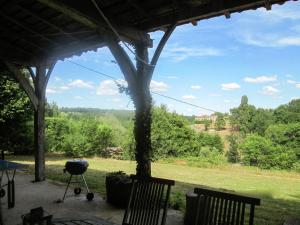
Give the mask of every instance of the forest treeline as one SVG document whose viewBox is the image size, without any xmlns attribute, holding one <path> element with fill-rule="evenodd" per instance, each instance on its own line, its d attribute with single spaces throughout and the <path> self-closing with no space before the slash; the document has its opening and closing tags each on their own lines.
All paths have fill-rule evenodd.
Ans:
<svg viewBox="0 0 300 225">
<path fill-rule="evenodd" d="M 216 130 L 225 129 L 225 123 L 230 122 L 231 135 L 227 136 L 225 140 L 219 136 L 217 132 L 213 134 L 209 132 L 198 132 L 190 126 L 195 122 L 194 117 L 187 117 L 168 111 L 165 105 L 153 107 L 152 132 L 152 160 L 177 158 L 185 159 L 192 164 L 200 166 L 217 165 L 225 163 L 240 163 L 244 165 L 255 166 L 263 168 L 289 169 L 300 170 L 300 100 L 294 100 L 275 109 L 261 109 L 249 104 L 247 96 L 243 96 L 239 106 L 230 110 L 230 114 L 217 113 Z M 62 153 L 72 157 L 91 156 L 112 157 L 120 159 L 134 159 L 133 111 L 127 110 L 106 110 L 90 108 L 60 108 L 54 103 L 47 103 L 46 110 L 46 151 Z M 31 154 L 33 150 L 33 112 L 27 97 L 16 82 L 7 74 L 2 74 L 0 81 L 0 148 L 15 154 Z M 224 141 L 229 142 L 229 148 L 224 151 Z M 207 124 L 208 120 L 203 122 Z"/>
</svg>

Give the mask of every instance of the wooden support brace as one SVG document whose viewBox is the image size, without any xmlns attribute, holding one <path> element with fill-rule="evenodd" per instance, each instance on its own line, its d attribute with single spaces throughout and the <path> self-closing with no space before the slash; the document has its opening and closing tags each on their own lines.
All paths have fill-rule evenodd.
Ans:
<svg viewBox="0 0 300 225">
<path fill-rule="evenodd" d="M 30 83 L 30 82 L 22 73 L 19 68 L 12 63 L 8 62 L 5 62 L 6 65 L 13 74 L 16 79 L 22 87 L 28 96 L 35 110 L 37 110 L 38 104 L 38 100 L 35 94 L 34 89 Z"/>
</svg>

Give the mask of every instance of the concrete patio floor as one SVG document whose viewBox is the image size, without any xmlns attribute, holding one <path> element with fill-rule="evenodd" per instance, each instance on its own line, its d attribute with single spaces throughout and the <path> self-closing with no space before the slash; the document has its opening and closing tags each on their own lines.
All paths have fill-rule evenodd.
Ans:
<svg viewBox="0 0 300 225">
<path fill-rule="evenodd" d="M 85 199 L 85 192 L 78 196 L 74 196 L 72 187 L 71 188 L 64 202 L 59 204 L 55 202 L 64 195 L 65 184 L 47 180 L 47 181 L 36 183 L 31 182 L 34 178 L 33 176 L 25 173 L 18 172 L 15 179 L 16 197 L 16 203 L 15 207 L 11 209 L 7 209 L 7 197 L 1 198 L 4 221 L 4 225 L 15 225 L 22 224 L 21 215 L 28 213 L 30 209 L 42 206 L 48 213 L 52 214 L 54 218 L 71 218 L 77 219 L 100 218 L 113 222 L 117 224 L 121 224 L 123 218 L 124 210 L 115 208 L 106 203 L 102 196 L 95 194 L 94 200 L 90 202 Z M 173 210 L 168 210 L 167 225 L 179 225 L 183 224 L 183 216 L 181 212 Z M 2 182 L 6 182 L 5 178 Z"/>
</svg>

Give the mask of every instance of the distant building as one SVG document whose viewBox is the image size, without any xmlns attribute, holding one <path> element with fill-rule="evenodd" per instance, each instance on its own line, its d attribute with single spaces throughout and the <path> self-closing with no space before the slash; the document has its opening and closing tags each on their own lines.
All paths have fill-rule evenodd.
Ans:
<svg viewBox="0 0 300 225">
<path fill-rule="evenodd" d="M 200 121 L 211 120 L 213 125 L 216 121 L 217 120 L 217 116 L 214 114 L 210 114 L 212 115 L 206 115 L 196 116 L 195 119 L 196 121 Z"/>
</svg>

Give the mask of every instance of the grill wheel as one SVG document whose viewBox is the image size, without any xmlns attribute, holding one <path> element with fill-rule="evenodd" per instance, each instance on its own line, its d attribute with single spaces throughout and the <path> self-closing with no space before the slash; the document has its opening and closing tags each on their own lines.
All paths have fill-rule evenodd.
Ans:
<svg viewBox="0 0 300 225">
<path fill-rule="evenodd" d="M 79 195 L 81 192 L 82 191 L 81 188 L 75 188 L 74 190 L 74 194 L 77 195 Z"/>
</svg>

